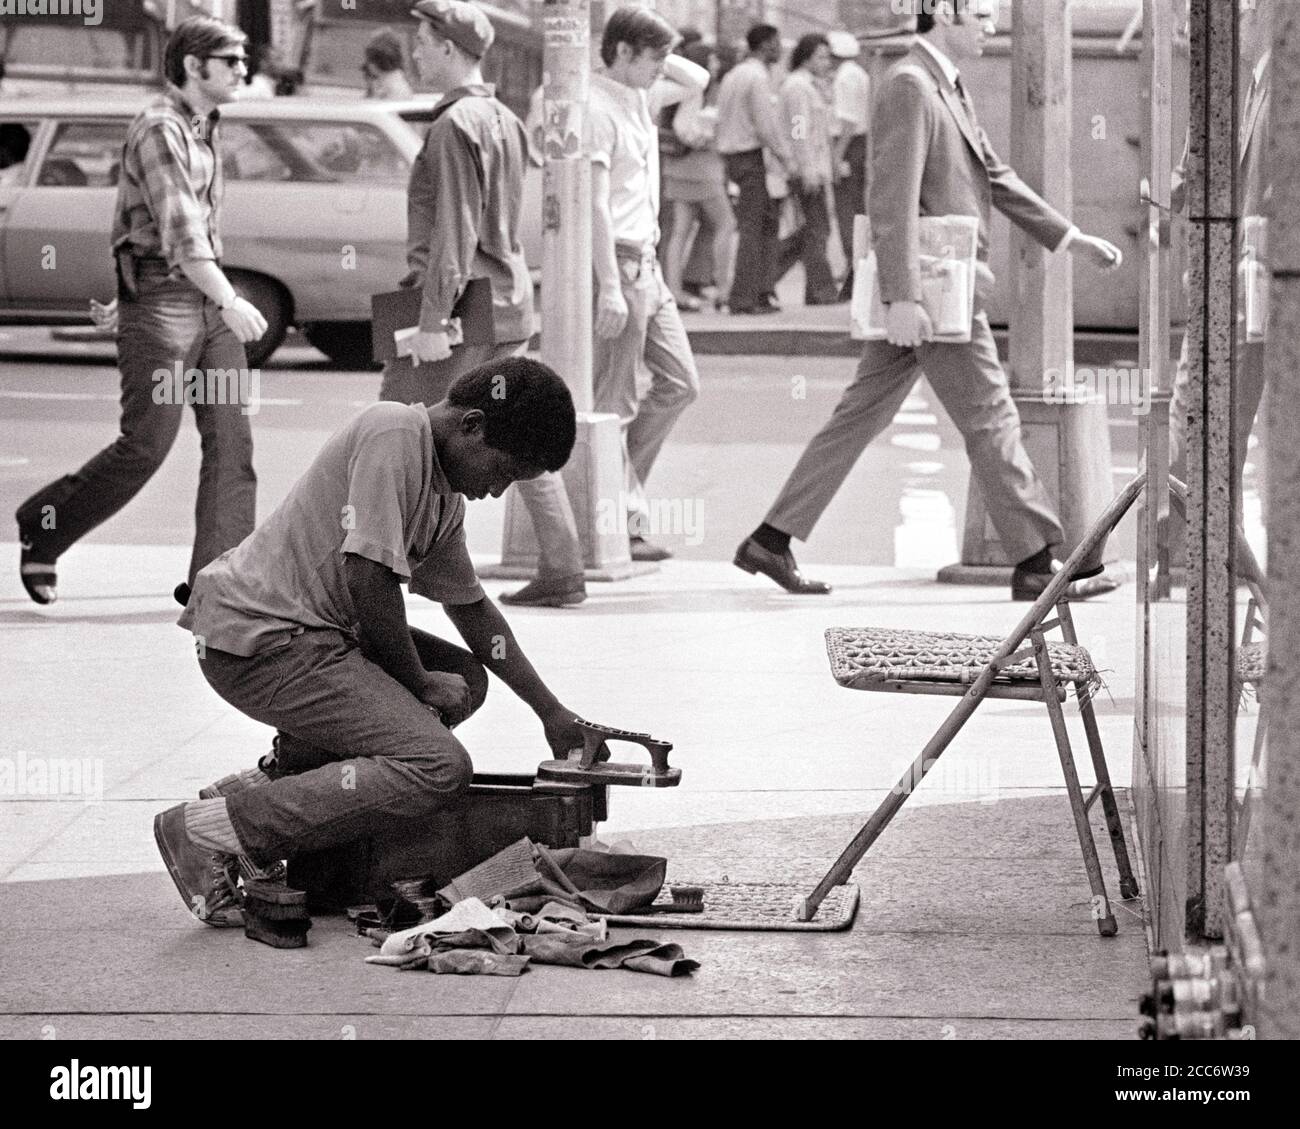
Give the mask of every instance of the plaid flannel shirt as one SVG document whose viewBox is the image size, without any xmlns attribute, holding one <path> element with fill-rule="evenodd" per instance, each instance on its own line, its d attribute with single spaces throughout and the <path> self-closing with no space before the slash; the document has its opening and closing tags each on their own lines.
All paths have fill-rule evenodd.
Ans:
<svg viewBox="0 0 1300 1129">
<path fill-rule="evenodd" d="M 220 114 L 215 110 L 205 119 L 192 111 L 179 88 L 169 84 L 164 95 L 133 120 L 124 146 L 112 238 L 113 252 L 129 245 L 136 257 L 165 259 L 173 270 L 188 260 L 220 260 L 222 252 L 218 223 L 224 182 L 217 145 Z"/>
</svg>

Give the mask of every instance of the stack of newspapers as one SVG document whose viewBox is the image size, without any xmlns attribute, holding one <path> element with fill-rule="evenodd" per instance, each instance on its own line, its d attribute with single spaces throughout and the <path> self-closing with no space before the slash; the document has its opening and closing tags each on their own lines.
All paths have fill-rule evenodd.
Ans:
<svg viewBox="0 0 1300 1129">
<path fill-rule="evenodd" d="M 921 216 L 918 222 L 919 267 L 921 282 L 921 301 L 933 325 L 932 340 L 947 343 L 970 341 L 974 305 L 978 217 L 963 215 Z M 871 244 L 866 216 L 855 218 L 854 244 L 857 263 L 850 309 L 851 337 L 862 340 L 884 339 L 886 310 L 880 295 L 877 254 Z"/>
</svg>

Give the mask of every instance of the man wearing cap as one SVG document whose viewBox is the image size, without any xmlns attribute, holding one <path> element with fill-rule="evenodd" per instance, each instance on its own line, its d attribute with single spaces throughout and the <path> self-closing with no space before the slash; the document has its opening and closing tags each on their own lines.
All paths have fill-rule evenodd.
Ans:
<svg viewBox="0 0 1300 1129">
<path fill-rule="evenodd" d="M 834 192 L 836 213 L 842 247 L 848 267 L 844 296 L 851 291 L 854 264 L 852 238 L 855 215 L 865 213 L 865 178 L 867 139 L 870 110 L 870 79 L 864 68 L 856 61 L 860 51 L 857 39 L 848 31 L 834 30 L 828 36 L 831 53 L 836 63 L 832 84 L 832 108 L 838 127 L 834 164 L 835 170 Z"/>
<path fill-rule="evenodd" d="M 534 326 L 532 283 L 519 236 L 527 142 L 523 126 L 483 79 L 480 62 L 493 42 L 494 29 L 480 8 L 461 0 L 418 0 L 411 14 L 420 21 L 413 55 L 422 80 L 428 87 L 446 92 L 437 106 L 422 150 L 412 170 L 408 193 L 408 273 L 400 285 L 423 288 L 419 331 L 410 339 L 411 355 L 385 364 L 380 399 L 437 404 L 460 375 L 490 361 L 524 352 Z M 521 491 L 541 546 L 539 577 L 549 594 L 571 605 L 585 598 L 581 553 L 572 511 L 558 474 L 546 474 Z M 452 308 L 471 279 L 488 278 L 492 287 L 495 344 L 453 344 L 450 323 Z"/>
</svg>

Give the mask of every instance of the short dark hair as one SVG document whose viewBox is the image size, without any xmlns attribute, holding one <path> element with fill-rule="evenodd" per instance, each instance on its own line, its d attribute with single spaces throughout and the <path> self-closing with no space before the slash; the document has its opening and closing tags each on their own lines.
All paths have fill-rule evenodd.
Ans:
<svg viewBox="0 0 1300 1129">
<path fill-rule="evenodd" d="M 572 396 L 561 378 L 547 365 L 529 358 L 515 356 L 485 364 L 464 374 L 453 383 L 447 395 L 447 402 L 456 408 L 481 410 L 485 415 L 484 440 L 488 445 L 509 454 L 521 463 L 547 471 L 559 471 L 569 459 L 576 439 L 576 416 Z"/>
<path fill-rule="evenodd" d="M 395 34 L 386 28 L 381 28 L 374 33 L 366 44 L 364 51 L 365 62 L 371 64 L 381 72 L 388 73 L 400 70 L 404 67 L 404 54 L 401 42 Z"/>
<path fill-rule="evenodd" d="M 796 70 L 809 60 L 821 46 L 826 46 L 829 50 L 829 40 L 825 35 L 818 33 L 809 33 L 800 38 L 792 52 L 788 68 L 792 71 Z"/>
<path fill-rule="evenodd" d="M 746 41 L 748 48 L 751 52 L 757 51 L 774 38 L 779 38 L 780 32 L 775 26 L 764 23 L 760 23 L 751 27 L 746 34 Z"/>
<path fill-rule="evenodd" d="M 934 11 L 939 0 L 912 0 L 916 11 L 916 33 L 923 35 L 928 34 L 935 26 L 935 20 Z M 959 13 L 967 7 L 967 0 L 950 0 L 954 13 Z"/>
<path fill-rule="evenodd" d="M 224 48 L 245 44 L 248 37 L 242 30 L 212 16 L 199 15 L 187 18 L 177 25 L 167 42 L 164 53 L 164 73 L 168 81 L 179 87 L 185 84 L 187 77 L 184 67 L 184 59 L 188 54 L 202 59 Z"/>
<path fill-rule="evenodd" d="M 606 66 L 612 65 L 617 56 L 617 46 L 620 42 L 627 43 L 637 57 L 646 49 L 663 50 L 672 46 L 678 35 L 666 19 L 649 9 L 632 6 L 617 8 L 609 17 L 603 32 L 600 51 L 602 59 Z"/>
</svg>

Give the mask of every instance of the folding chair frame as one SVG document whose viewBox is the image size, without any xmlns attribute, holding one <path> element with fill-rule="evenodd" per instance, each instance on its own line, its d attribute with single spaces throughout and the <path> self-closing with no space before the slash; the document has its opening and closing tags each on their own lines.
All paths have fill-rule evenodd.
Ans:
<svg viewBox="0 0 1300 1129">
<path fill-rule="evenodd" d="M 1089 692 L 1076 684 L 1076 694 L 1097 782 L 1087 797 L 1083 797 L 1062 707 L 1067 688 L 1053 674 L 1045 632 L 1060 627 L 1066 643 L 1078 643 L 1066 592 L 1073 573 L 1086 563 L 1098 559 L 1107 538 L 1143 491 L 1148 477 L 1144 470 L 1111 503 L 969 687 L 954 684 L 951 690 L 936 683 L 882 684 L 877 688 L 905 692 L 962 694 L 961 699 L 893 789 L 866 822 L 812 892 L 798 906 L 798 918 L 810 922 L 830 890 L 843 883 L 985 698 L 1010 697 L 1044 701 L 1047 707 L 1092 893 L 1092 912 L 1101 936 L 1112 936 L 1118 931 L 1107 893 L 1087 813 L 1097 799 L 1101 799 L 1119 873 L 1121 899 L 1137 897 L 1138 890 Z M 996 684 L 994 680 L 1003 668 L 1025 658 L 1022 646 L 1028 639 L 1039 673 L 1039 686 Z"/>
</svg>

